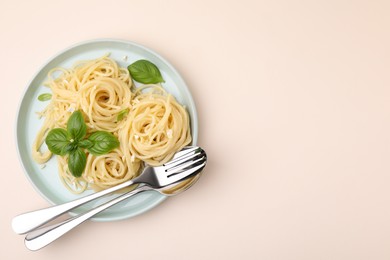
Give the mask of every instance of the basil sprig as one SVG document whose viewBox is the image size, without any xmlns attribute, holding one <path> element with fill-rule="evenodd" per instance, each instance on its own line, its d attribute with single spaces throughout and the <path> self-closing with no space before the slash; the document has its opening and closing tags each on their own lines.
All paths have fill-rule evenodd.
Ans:
<svg viewBox="0 0 390 260">
<path fill-rule="evenodd" d="M 155 65 L 149 61 L 145 60 L 138 60 L 127 67 L 130 73 L 130 74 L 135 81 L 145 84 L 154 84 L 162 82 L 165 82 L 159 70 L 156 65 Z"/>
<path fill-rule="evenodd" d="M 117 138 L 109 132 L 101 131 L 94 132 L 87 138 L 85 138 L 87 133 L 87 128 L 81 111 L 75 111 L 68 120 L 67 125 L 67 129 L 59 128 L 52 129 L 48 134 L 45 141 L 50 151 L 55 154 L 63 156 L 69 153 L 68 163 L 68 167 L 73 176 L 77 177 L 81 176 L 86 166 L 86 154 L 84 149 L 87 149 L 92 155 L 102 155 L 107 153 L 119 146 L 119 142 Z"/>
</svg>

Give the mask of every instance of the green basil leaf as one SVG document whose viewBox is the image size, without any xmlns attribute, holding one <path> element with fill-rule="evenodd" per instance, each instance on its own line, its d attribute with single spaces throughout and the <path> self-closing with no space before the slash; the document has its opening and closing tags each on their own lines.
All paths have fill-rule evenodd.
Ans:
<svg viewBox="0 0 390 260">
<path fill-rule="evenodd" d="M 128 112 L 129 114 L 129 109 L 127 109 L 129 108 L 125 109 L 119 112 L 117 116 L 117 122 L 121 121 L 121 119 L 122 121 L 124 117 L 127 116 Z"/>
<path fill-rule="evenodd" d="M 128 66 L 128 69 L 130 73 L 132 78 L 137 81 L 144 84 L 153 84 L 163 82 L 165 82 L 159 70 L 156 65 L 155 65 L 149 61 L 145 60 L 139 60 L 135 62 Z"/>
<path fill-rule="evenodd" d="M 47 136 L 45 140 L 46 144 L 51 152 L 58 155 L 65 155 L 66 153 L 65 148 L 69 143 L 67 130 L 60 128 L 55 128 L 50 131 Z"/>
<path fill-rule="evenodd" d="M 39 101 L 47 101 L 51 99 L 52 98 L 52 94 L 48 93 L 44 93 L 38 96 L 38 98 Z"/>
<path fill-rule="evenodd" d="M 94 144 L 93 142 L 87 139 L 85 139 L 83 140 L 78 142 L 78 147 L 83 148 L 89 148 L 93 146 Z"/>
<path fill-rule="evenodd" d="M 68 162 L 68 167 L 73 176 L 78 177 L 80 177 L 82 174 L 86 166 L 86 155 L 84 151 L 82 149 L 78 148 L 70 153 L 69 155 Z"/>
<path fill-rule="evenodd" d="M 73 112 L 69 119 L 68 118 L 67 126 L 67 130 L 71 137 L 72 138 L 77 142 L 85 137 L 87 131 L 87 127 L 82 114 L 80 110 Z"/>
<path fill-rule="evenodd" d="M 90 147 L 89 146 L 88 151 L 94 155 L 101 155 L 105 154 L 118 147 L 119 146 L 119 142 L 117 138 L 112 134 L 108 132 L 102 131 L 98 131 L 91 134 L 91 136 L 87 139 L 90 140 L 93 144 L 94 145 Z"/>
</svg>

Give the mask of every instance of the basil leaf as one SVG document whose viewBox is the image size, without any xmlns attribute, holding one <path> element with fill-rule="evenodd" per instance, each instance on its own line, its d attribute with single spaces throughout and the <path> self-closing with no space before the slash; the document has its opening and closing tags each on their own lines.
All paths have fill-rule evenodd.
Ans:
<svg viewBox="0 0 390 260">
<path fill-rule="evenodd" d="M 102 131 L 97 131 L 92 134 L 88 139 L 89 140 L 94 144 L 90 148 L 89 146 L 88 151 L 94 155 L 101 155 L 105 154 L 118 147 L 119 146 L 119 142 L 117 138 L 112 134 L 108 132 Z"/>
<path fill-rule="evenodd" d="M 155 65 L 149 61 L 145 60 L 139 60 L 135 62 L 128 66 L 128 69 L 133 79 L 141 83 L 146 84 L 153 84 L 163 82 L 165 82 L 159 70 L 156 65 Z"/>
<path fill-rule="evenodd" d="M 71 137 L 72 138 L 77 142 L 85 137 L 87 131 L 87 127 L 84 121 L 83 115 L 82 114 L 80 110 L 73 112 L 69 119 L 68 118 L 67 126 L 67 130 Z"/>
<path fill-rule="evenodd" d="M 39 101 L 47 101 L 51 99 L 52 98 L 52 94 L 48 93 L 44 93 L 38 96 L 38 98 Z"/>
<path fill-rule="evenodd" d="M 70 143 L 68 139 L 68 134 L 66 130 L 61 128 L 55 128 L 50 131 L 47 136 L 45 140 L 49 150 L 53 153 L 59 155 L 64 155 L 67 153 L 65 149 L 66 146 Z"/>
<path fill-rule="evenodd" d="M 129 109 L 127 109 L 129 108 L 125 109 L 119 112 L 117 116 L 117 122 L 121 121 L 121 119 L 122 121 L 124 117 L 127 116 L 128 112 L 129 114 Z"/>
<path fill-rule="evenodd" d="M 78 177 L 80 177 L 82 174 L 86 166 L 86 155 L 84 151 L 79 148 L 70 153 L 69 155 L 68 162 L 68 167 L 73 176 Z"/>
<path fill-rule="evenodd" d="M 85 139 L 83 140 L 78 142 L 78 147 L 83 148 L 89 148 L 93 146 L 94 144 L 93 142 L 87 139 Z"/>
</svg>

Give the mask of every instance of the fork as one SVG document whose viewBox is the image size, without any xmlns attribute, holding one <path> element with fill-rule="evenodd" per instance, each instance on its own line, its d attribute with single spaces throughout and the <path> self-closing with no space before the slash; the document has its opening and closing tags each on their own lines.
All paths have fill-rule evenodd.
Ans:
<svg viewBox="0 0 390 260">
<path fill-rule="evenodd" d="M 14 217 L 12 221 L 12 229 L 18 234 L 24 234 L 36 229 L 51 221 L 61 215 L 75 208 L 114 192 L 134 184 L 144 183 L 144 186 L 134 191 L 126 193 L 122 196 L 141 192 L 150 189 L 158 189 L 175 183 L 190 177 L 202 170 L 206 163 L 207 157 L 205 152 L 202 148 L 195 146 L 188 146 L 175 154 L 172 160 L 160 166 L 154 167 L 146 166 L 143 172 L 138 177 L 115 186 L 69 202 L 34 211 L 28 212 Z"/>
</svg>

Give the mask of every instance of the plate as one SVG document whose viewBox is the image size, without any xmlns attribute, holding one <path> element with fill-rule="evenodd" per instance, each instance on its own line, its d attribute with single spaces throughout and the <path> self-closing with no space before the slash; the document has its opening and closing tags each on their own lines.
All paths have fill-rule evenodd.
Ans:
<svg viewBox="0 0 390 260">
<path fill-rule="evenodd" d="M 77 44 L 61 52 L 48 61 L 35 75 L 27 87 L 20 104 L 17 118 L 16 133 L 18 153 L 26 175 L 36 190 L 51 204 L 61 204 L 92 193 L 94 191 L 88 190 L 79 195 L 73 194 L 64 187 L 58 175 L 57 162 L 54 156 L 46 163 L 44 168 L 33 160 L 31 153 L 32 145 L 35 137 L 43 123 L 43 119 L 39 119 L 36 113 L 44 109 L 48 102 L 42 102 L 37 99 L 39 95 L 48 91 L 43 85 L 50 69 L 57 67 L 69 68 L 77 61 L 98 58 L 108 53 L 121 67 L 125 67 L 137 60 L 144 59 L 151 61 L 159 68 L 165 81 L 163 85 L 167 92 L 172 94 L 181 104 L 186 106 L 191 122 L 191 132 L 193 140 L 192 144 L 196 145 L 198 132 L 198 124 L 196 108 L 190 92 L 183 79 L 174 67 L 165 59 L 153 51 L 141 45 L 128 41 L 112 39 L 98 39 Z M 149 191 L 137 195 L 110 208 L 92 218 L 97 221 L 108 221 L 119 220 L 136 216 L 153 208 L 165 200 L 166 196 L 154 191 Z M 72 211 L 71 214 L 77 214 L 89 209 L 117 195 L 112 195 L 87 204 Z"/>
</svg>

